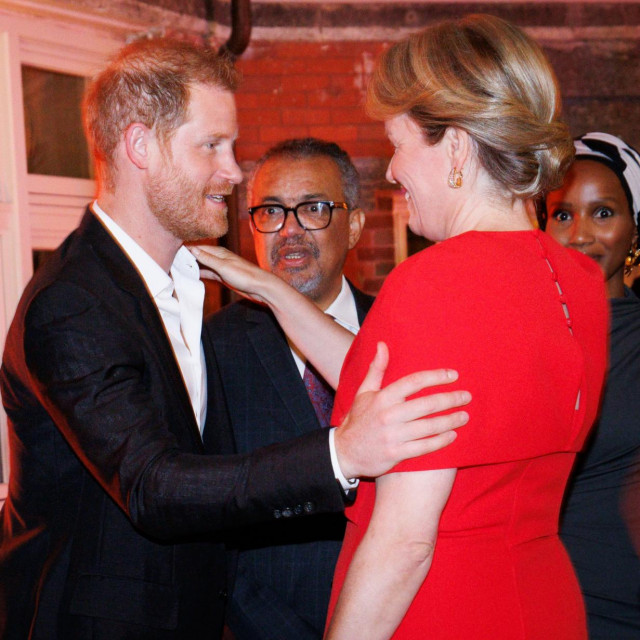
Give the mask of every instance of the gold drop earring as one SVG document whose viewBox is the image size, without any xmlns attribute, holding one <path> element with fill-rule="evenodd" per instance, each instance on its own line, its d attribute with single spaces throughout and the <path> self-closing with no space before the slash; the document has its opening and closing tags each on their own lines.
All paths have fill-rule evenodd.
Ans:
<svg viewBox="0 0 640 640">
<path fill-rule="evenodd" d="M 638 246 L 638 242 L 636 239 L 630 249 L 625 260 L 625 275 L 629 275 L 632 271 L 634 267 L 640 264 L 640 247 Z"/>
<path fill-rule="evenodd" d="M 457 189 L 461 187 L 463 183 L 463 175 L 462 170 L 458 171 L 455 167 L 453 167 L 448 177 L 448 186 L 453 189 Z"/>
</svg>

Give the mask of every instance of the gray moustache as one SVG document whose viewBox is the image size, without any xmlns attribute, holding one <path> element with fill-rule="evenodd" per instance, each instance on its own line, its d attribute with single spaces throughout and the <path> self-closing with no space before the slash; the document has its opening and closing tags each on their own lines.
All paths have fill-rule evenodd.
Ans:
<svg viewBox="0 0 640 640">
<path fill-rule="evenodd" d="M 318 259 L 320 255 L 320 252 L 317 246 L 312 244 L 296 242 L 297 243 L 289 243 L 285 242 L 277 245 L 272 249 L 271 255 L 271 259 L 274 264 L 279 258 L 280 251 L 287 248 L 291 248 L 293 250 L 300 249 L 309 251 L 314 258 Z"/>
</svg>

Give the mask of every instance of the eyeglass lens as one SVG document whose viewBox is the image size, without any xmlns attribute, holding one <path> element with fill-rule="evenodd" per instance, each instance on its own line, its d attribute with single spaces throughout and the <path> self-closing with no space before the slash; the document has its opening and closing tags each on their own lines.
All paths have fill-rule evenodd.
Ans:
<svg viewBox="0 0 640 640">
<path fill-rule="evenodd" d="M 288 211 L 295 211 L 298 222 L 305 230 L 318 230 L 328 226 L 331 216 L 331 207 L 329 203 L 325 202 L 310 202 L 306 203 L 301 203 Z M 259 231 L 274 231 L 279 229 L 284 225 L 286 212 L 284 207 L 277 205 L 264 205 L 253 208 L 253 221 Z"/>
</svg>

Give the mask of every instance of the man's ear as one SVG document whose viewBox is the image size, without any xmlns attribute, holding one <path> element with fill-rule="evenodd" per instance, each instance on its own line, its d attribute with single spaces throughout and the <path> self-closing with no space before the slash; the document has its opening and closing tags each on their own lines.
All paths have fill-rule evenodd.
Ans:
<svg viewBox="0 0 640 640">
<path fill-rule="evenodd" d="M 365 213 L 359 208 L 349 211 L 349 242 L 348 246 L 350 250 L 356 245 L 361 235 L 365 222 Z"/>
<path fill-rule="evenodd" d="M 139 169 L 148 169 L 150 161 L 150 155 L 153 145 L 157 144 L 154 134 L 147 126 L 141 123 L 132 123 L 126 129 L 124 135 L 125 148 L 128 159 Z"/>
</svg>

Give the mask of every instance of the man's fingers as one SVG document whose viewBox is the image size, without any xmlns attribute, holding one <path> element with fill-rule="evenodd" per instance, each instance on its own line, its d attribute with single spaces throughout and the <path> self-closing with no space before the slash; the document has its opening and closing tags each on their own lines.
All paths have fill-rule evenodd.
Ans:
<svg viewBox="0 0 640 640">
<path fill-rule="evenodd" d="M 376 391 L 380 389 L 382 382 L 389 360 L 389 354 L 387 345 L 383 342 L 378 342 L 377 346 L 376 353 L 370 365 L 366 375 L 358 390 L 357 395 L 369 391 Z"/>
<path fill-rule="evenodd" d="M 403 452 L 402 459 L 405 460 L 429 454 L 441 449 L 453 442 L 457 436 L 456 431 L 448 431 L 444 433 L 420 440 L 415 440 L 403 445 Z"/>
<path fill-rule="evenodd" d="M 421 418 L 465 406 L 470 402 L 471 396 L 469 392 L 461 390 L 437 393 L 427 396 L 422 396 L 409 400 L 399 401 L 387 407 L 385 414 L 386 423 L 407 423 L 418 420 Z"/>
<path fill-rule="evenodd" d="M 457 371 L 449 369 L 437 369 L 439 370 L 421 371 L 415 372 L 401 378 L 391 383 L 385 387 L 385 393 L 399 400 L 412 395 L 423 389 L 451 383 L 458 379 L 458 375 Z"/>
<path fill-rule="evenodd" d="M 462 426 L 468 422 L 469 416 L 467 412 L 463 411 L 458 411 L 453 413 L 444 415 L 434 416 L 405 423 L 398 426 L 397 437 L 406 444 L 415 441 L 420 441 L 424 439 L 428 439 L 435 435 L 439 435 Z"/>
<path fill-rule="evenodd" d="M 411 411 L 417 418 L 446 411 L 467 405 L 471 400 L 471 394 L 463 389 L 450 392 L 442 392 L 427 396 L 422 396 L 406 401 L 402 406 L 406 410 Z"/>
</svg>

